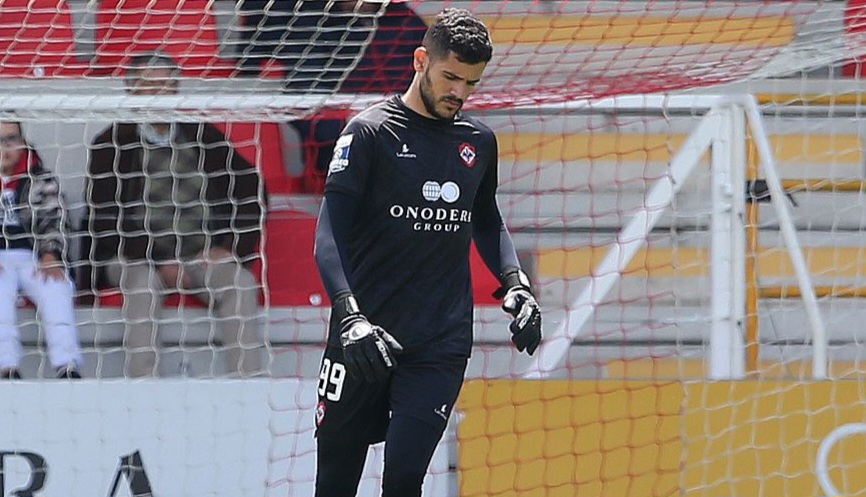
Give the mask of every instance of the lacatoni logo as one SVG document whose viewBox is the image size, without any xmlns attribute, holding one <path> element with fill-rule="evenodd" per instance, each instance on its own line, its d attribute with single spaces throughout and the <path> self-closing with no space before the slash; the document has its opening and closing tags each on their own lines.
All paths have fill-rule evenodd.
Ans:
<svg viewBox="0 0 866 497">
<path fill-rule="evenodd" d="M 389 208 L 389 213 L 393 218 L 413 221 L 412 226 L 413 231 L 436 232 L 455 232 L 459 230 L 462 224 L 467 224 L 471 222 L 471 211 L 465 209 L 432 207 L 406 206 L 395 204 Z M 441 184 L 435 181 L 427 181 L 422 186 L 421 193 L 423 198 L 429 202 L 436 202 L 440 200 L 446 203 L 455 203 L 460 197 L 460 187 L 455 183 L 449 181 Z"/>
<path fill-rule="evenodd" d="M 403 143 L 400 151 L 396 152 L 396 156 L 399 158 L 412 159 L 416 159 L 418 155 L 410 151 L 409 146 L 405 143 Z"/>
</svg>

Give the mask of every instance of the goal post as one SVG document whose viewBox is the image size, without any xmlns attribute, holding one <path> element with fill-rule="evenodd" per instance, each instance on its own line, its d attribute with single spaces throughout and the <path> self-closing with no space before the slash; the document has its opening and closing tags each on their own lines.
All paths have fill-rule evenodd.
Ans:
<svg viewBox="0 0 866 497">
<path fill-rule="evenodd" d="M 703 117 L 671 159 L 669 170 L 647 191 L 642 207 L 623 228 L 577 298 L 567 306 L 566 316 L 547 338 L 523 376 L 527 378 L 544 378 L 556 370 L 589 319 L 617 282 L 637 252 L 644 244 L 693 171 L 709 152 L 711 183 L 710 259 L 712 294 L 708 377 L 714 379 L 733 379 L 746 377 L 745 340 L 746 281 L 745 276 L 745 175 L 747 139 L 754 141 L 770 193 L 770 200 L 778 217 L 782 234 L 794 267 L 811 328 L 813 351 L 813 377 L 817 379 L 827 377 L 826 337 L 812 282 L 788 207 L 786 193 L 779 178 L 763 121 L 755 99 L 749 96 L 681 96 L 636 96 L 616 98 L 588 103 L 588 107 L 610 111 L 644 111 L 656 105 L 673 112 L 682 109 L 707 111 Z"/>
</svg>

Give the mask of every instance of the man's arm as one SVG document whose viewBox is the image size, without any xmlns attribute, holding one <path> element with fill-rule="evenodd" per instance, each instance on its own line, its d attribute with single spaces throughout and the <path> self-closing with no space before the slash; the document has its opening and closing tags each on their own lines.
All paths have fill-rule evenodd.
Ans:
<svg viewBox="0 0 866 497">
<path fill-rule="evenodd" d="M 494 275 L 501 278 L 505 271 L 511 268 L 521 268 L 512 239 L 503 221 L 496 199 L 496 193 L 498 185 L 498 148 L 494 139 L 493 145 L 490 152 L 491 160 L 488 164 L 478 190 L 473 208 L 473 238 L 481 258 Z"/>
<path fill-rule="evenodd" d="M 66 251 L 66 243 L 65 222 L 66 218 L 58 181 L 55 176 L 42 168 L 33 176 L 31 187 L 30 198 L 32 213 L 34 220 L 34 235 L 36 252 L 40 257 L 47 254 L 55 255 L 55 260 L 61 260 Z"/>
<path fill-rule="evenodd" d="M 254 253 L 261 236 L 262 227 L 263 207 L 267 200 L 259 171 L 239 153 L 233 149 L 224 135 L 212 125 L 204 123 L 200 139 L 206 154 L 206 165 L 212 181 L 218 181 L 225 193 L 217 213 L 220 218 L 215 221 L 219 228 L 214 230 L 217 234 L 211 242 L 216 246 L 221 247 L 240 257 L 242 263 L 250 262 L 246 258 Z"/>
<path fill-rule="evenodd" d="M 93 238 L 92 254 L 83 254 L 88 258 L 97 261 L 105 261 L 118 256 L 117 252 L 119 245 L 119 224 L 121 220 L 119 197 L 121 193 L 116 169 L 118 160 L 117 149 L 111 139 L 111 128 L 96 138 L 89 151 L 88 174 L 85 189 L 85 200 L 88 207 L 88 219 L 87 234 Z"/>
<path fill-rule="evenodd" d="M 497 148 L 494 140 L 490 162 L 481 183 L 473 208 L 473 238 L 480 255 L 490 270 L 499 278 L 501 286 L 494 296 L 503 299 L 502 308 L 515 319 L 510 326 L 513 342 L 519 351 L 526 350 L 529 355 L 533 354 L 541 340 L 541 313 L 534 296 L 528 276 L 521 268 L 512 239 L 503 221 L 495 198 L 498 180 Z"/>
<path fill-rule="evenodd" d="M 117 257 L 120 244 L 118 225 L 121 221 L 118 199 L 119 193 L 119 182 L 114 171 L 117 154 L 112 138 L 115 128 L 110 127 L 94 139 L 88 150 L 87 174 L 84 191 L 87 213 L 80 228 L 83 230 L 79 257 L 82 263 L 77 272 L 78 285 L 81 290 L 92 292 L 98 289 L 100 276 L 98 263 Z M 89 293 L 81 297 L 86 301 L 92 298 L 93 294 Z"/>
<path fill-rule="evenodd" d="M 350 282 L 352 274 L 348 257 L 348 247 L 361 205 L 369 170 L 374 159 L 373 148 L 374 136 L 369 129 L 355 123 L 350 123 L 337 142 L 329 171 L 324 197 L 317 224 L 314 254 L 323 282 L 332 304 L 331 323 L 338 323 L 340 342 L 342 346 L 346 369 L 352 375 L 366 381 L 377 382 L 386 379 L 396 364 L 395 354 L 401 351 L 402 347 L 393 337 L 380 327 L 371 324 L 361 311 L 359 304 L 351 290 Z"/>
<path fill-rule="evenodd" d="M 325 288 L 332 302 L 332 321 L 340 324 L 340 339 L 344 352 L 345 365 L 350 374 L 371 382 L 382 381 L 396 365 L 395 354 L 402 350 L 402 346 L 383 329 L 370 323 L 362 313 L 350 286 L 347 274 L 348 262 L 344 248 L 351 234 L 352 227 L 356 221 L 360 201 L 348 195 L 335 192 L 327 192 L 323 200 L 317 224 L 314 254 Z"/>
<path fill-rule="evenodd" d="M 333 302 L 337 295 L 346 292 L 352 293 L 346 269 L 348 264 L 344 248 L 356 219 L 359 201 L 345 194 L 330 192 L 324 196 L 317 223 L 315 237 L 314 254 L 321 277 L 327 293 Z"/>
</svg>

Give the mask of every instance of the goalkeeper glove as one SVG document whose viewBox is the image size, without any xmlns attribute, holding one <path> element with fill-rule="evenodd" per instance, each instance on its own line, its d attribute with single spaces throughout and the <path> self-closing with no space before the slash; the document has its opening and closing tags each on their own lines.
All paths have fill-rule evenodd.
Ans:
<svg viewBox="0 0 866 497">
<path fill-rule="evenodd" d="M 519 351 L 526 351 L 530 356 L 534 353 L 541 341 L 542 335 L 541 327 L 542 323 L 540 308 L 532 293 L 528 276 L 518 268 L 507 268 L 501 279 L 503 285 L 493 296 L 503 299 L 502 308 L 505 312 L 512 316 L 513 320 L 509 328 L 512 335 L 511 340 Z"/>
<path fill-rule="evenodd" d="M 349 374 L 368 382 L 375 382 L 385 380 L 397 364 L 395 355 L 403 350 L 399 342 L 379 326 L 372 325 L 360 311 L 355 297 L 346 291 L 334 298 L 333 310 L 340 324 L 340 339 L 343 350 L 345 366 Z"/>
</svg>

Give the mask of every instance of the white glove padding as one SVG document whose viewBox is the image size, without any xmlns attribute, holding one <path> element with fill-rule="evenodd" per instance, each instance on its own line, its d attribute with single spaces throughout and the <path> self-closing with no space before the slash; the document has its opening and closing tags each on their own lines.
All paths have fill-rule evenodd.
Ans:
<svg viewBox="0 0 866 497">
<path fill-rule="evenodd" d="M 372 325 L 362 314 L 352 314 L 342 321 L 340 338 L 343 349 L 345 365 L 348 373 L 355 377 L 371 382 L 383 381 L 397 365 L 395 355 L 402 351 L 402 347 L 397 340 L 380 327 Z"/>
<path fill-rule="evenodd" d="M 540 309 L 538 304 L 531 292 L 529 279 L 525 273 L 518 268 L 509 268 L 501 278 L 503 285 L 493 296 L 503 298 L 502 309 L 514 318 L 509 327 L 512 336 L 512 340 L 519 352 L 526 351 L 529 355 L 533 354 L 541 342 L 542 336 L 541 326 L 542 322 Z"/>
</svg>

